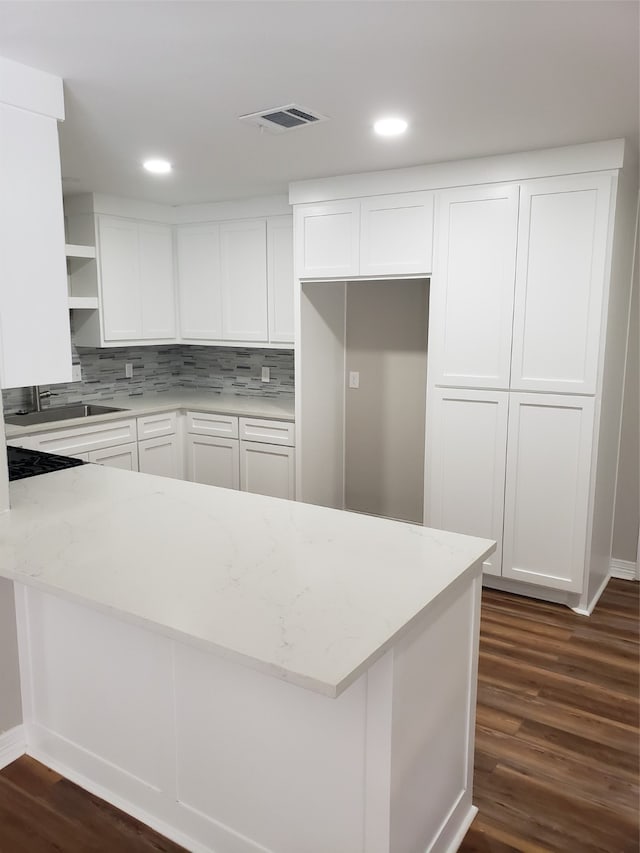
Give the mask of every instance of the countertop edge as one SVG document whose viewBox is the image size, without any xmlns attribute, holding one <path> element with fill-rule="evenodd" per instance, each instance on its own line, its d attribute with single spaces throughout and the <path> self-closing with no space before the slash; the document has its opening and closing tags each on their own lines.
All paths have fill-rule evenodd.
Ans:
<svg viewBox="0 0 640 853">
<path fill-rule="evenodd" d="M 268 676 L 277 678 L 289 684 L 306 689 L 332 699 L 337 698 L 392 647 L 405 636 L 427 616 L 445 594 L 478 568 L 480 575 L 483 561 L 497 548 L 495 542 L 450 583 L 444 587 L 403 625 L 394 632 L 351 671 L 334 683 L 320 680 L 275 664 L 268 663 L 216 643 L 176 629 L 127 610 L 119 609 L 50 584 L 39 582 L 38 578 L 11 571 L 1 571 L 0 575 L 14 582 L 83 606 L 90 607 L 101 613 L 164 636 L 170 639 L 201 650 Z"/>
<path fill-rule="evenodd" d="M 121 405 L 123 410 L 93 415 L 89 417 L 64 419 L 40 424 L 20 425 L 5 422 L 5 432 L 8 440 L 62 429 L 139 417 L 173 411 L 184 413 L 191 410 L 215 414 L 223 414 L 239 417 L 249 417 L 290 422 L 295 422 L 295 413 L 284 410 L 292 405 L 289 399 L 281 412 L 269 412 L 259 405 L 252 410 L 250 405 L 242 407 L 232 398 L 236 396 L 243 400 L 259 399 L 273 401 L 272 405 L 278 408 L 278 398 L 271 397 L 263 398 L 246 397 L 240 395 L 216 395 L 213 401 L 185 400 L 178 402 L 153 401 L 135 394 L 134 397 L 124 398 L 116 397 L 93 402 L 106 405 Z M 124 404 L 136 400 L 133 408 L 127 409 Z M 139 405 L 138 400 L 145 401 Z"/>
</svg>

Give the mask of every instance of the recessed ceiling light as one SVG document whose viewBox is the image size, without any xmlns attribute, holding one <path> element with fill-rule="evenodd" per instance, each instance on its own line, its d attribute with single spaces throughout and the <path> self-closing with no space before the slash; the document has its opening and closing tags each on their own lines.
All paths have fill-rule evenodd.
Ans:
<svg viewBox="0 0 640 853">
<path fill-rule="evenodd" d="M 161 159 L 151 159 L 144 161 L 143 166 L 146 170 L 154 174 L 166 174 L 172 171 L 172 166 L 169 161 Z"/>
<path fill-rule="evenodd" d="M 381 119 L 375 122 L 374 129 L 377 134 L 383 136 L 392 136 L 399 135 L 405 132 L 408 126 L 408 122 L 400 118 L 390 117 Z"/>
</svg>

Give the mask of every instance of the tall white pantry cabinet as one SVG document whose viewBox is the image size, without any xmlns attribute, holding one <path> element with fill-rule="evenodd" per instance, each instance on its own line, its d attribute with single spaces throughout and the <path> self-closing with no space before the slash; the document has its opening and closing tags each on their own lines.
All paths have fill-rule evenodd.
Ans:
<svg viewBox="0 0 640 853">
<path fill-rule="evenodd" d="M 562 602 L 581 612 L 590 612 L 609 576 L 623 378 L 637 199 L 637 165 L 621 140 L 561 149 L 291 185 L 290 200 L 296 203 L 295 233 L 300 335 L 296 357 L 303 367 L 313 362 L 312 342 L 304 342 L 304 283 L 329 276 L 315 245 L 312 267 L 305 265 L 303 235 L 309 243 L 305 211 L 319 217 L 324 203 L 332 215 L 355 188 L 369 202 L 377 191 L 390 198 L 402 188 L 405 197 L 434 192 L 433 260 L 427 275 L 430 281 L 425 467 L 425 524 L 497 540 L 498 548 L 485 565 L 485 579 L 490 585 Z M 304 425 L 305 393 L 302 387 L 295 421 Z M 298 462 L 302 496 L 305 492 L 305 455 Z M 405 270 L 385 268 L 386 278 L 406 278 Z M 384 246 L 385 233 L 377 233 L 377 244 Z M 431 233 L 424 234 L 424 245 L 430 245 Z M 343 279 L 372 277 L 342 275 Z"/>
</svg>

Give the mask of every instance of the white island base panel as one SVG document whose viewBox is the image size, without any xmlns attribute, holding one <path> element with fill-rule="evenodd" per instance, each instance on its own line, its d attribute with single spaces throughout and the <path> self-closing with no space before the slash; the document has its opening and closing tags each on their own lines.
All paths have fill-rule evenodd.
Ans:
<svg viewBox="0 0 640 853">
<path fill-rule="evenodd" d="M 195 852 L 227 853 L 418 853 L 456 850 L 475 814 L 471 799 L 480 599 L 481 560 L 440 594 L 414 626 L 337 698 L 327 697 L 82 605 L 15 582 L 27 753 Z"/>
</svg>

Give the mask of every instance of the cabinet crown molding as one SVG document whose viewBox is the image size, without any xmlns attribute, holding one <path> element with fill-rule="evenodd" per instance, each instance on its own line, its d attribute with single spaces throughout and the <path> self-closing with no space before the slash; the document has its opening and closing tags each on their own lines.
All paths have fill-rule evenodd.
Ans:
<svg viewBox="0 0 640 853">
<path fill-rule="evenodd" d="M 289 184 L 289 201 L 291 205 L 407 192 L 440 189 L 503 182 L 511 182 L 543 177 L 620 169 L 625 159 L 625 139 L 605 141 L 486 157 L 389 170 L 331 177 L 294 182 Z"/>
<path fill-rule="evenodd" d="M 172 225 L 199 224 L 257 218 L 266 218 L 291 215 L 291 210 L 286 194 L 234 200 L 230 201 L 175 206 L 96 193 L 82 193 L 65 197 L 65 212 L 67 216 L 90 214 L 115 216 Z"/>
</svg>

